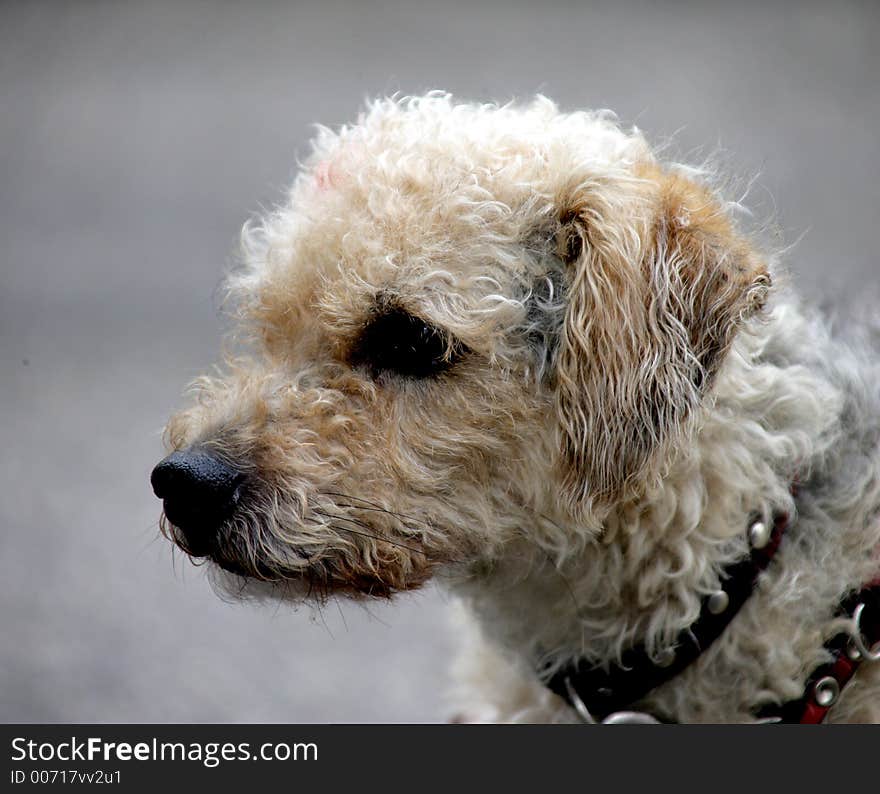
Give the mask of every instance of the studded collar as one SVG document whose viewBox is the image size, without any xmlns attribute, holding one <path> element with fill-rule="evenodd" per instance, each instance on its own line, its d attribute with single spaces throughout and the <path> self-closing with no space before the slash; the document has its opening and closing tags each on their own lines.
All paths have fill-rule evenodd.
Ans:
<svg viewBox="0 0 880 794">
<path fill-rule="evenodd" d="M 619 663 L 607 668 L 594 666 L 582 661 L 571 664 L 555 672 L 546 684 L 550 689 L 569 703 L 586 722 L 601 721 L 619 714 L 636 715 L 622 710 L 636 703 L 657 687 L 675 677 L 693 662 L 720 636 L 751 594 L 759 576 L 768 566 L 775 555 L 789 522 L 788 513 L 776 513 L 771 524 L 759 519 L 751 521 L 746 532 L 751 554 L 721 571 L 721 588 L 703 599 L 699 618 L 678 636 L 675 642 L 659 659 L 650 655 L 644 646 L 637 646 L 624 652 Z"/>
<path fill-rule="evenodd" d="M 777 513 L 771 525 L 761 520 L 751 521 L 747 531 L 750 555 L 722 571 L 722 588 L 704 597 L 699 617 L 660 658 L 650 656 L 642 645 L 624 652 L 620 663 L 607 668 L 590 666 L 582 661 L 558 670 L 547 682 L 548 687 L 572 706 L 586 722 L 660 722 L 653 715 L 638 711 L 626 711 L 658 686 L 672 679 L 698 658 L 723 632 L 753 591 L 759 577 L 775 556 L 789 522 L 788 513 Z M 849 622 L 823 646 L 828 660 L 809 674 L 802 697 L 785 703 L 761 708 L 756 715 L 760 722 L 814 724 L 821 723 L 862 664 L 880 662 L 880 580 L 880 576 L 859 590 L 850 592 L 840 603 L 836 614 Z"/>
</svg>

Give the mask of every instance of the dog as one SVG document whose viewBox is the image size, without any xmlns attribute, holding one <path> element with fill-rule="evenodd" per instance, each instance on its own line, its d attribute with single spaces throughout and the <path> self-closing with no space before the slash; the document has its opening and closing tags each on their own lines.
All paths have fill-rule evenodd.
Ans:
<svg viewBox="0 0 880 794">
<path fill-rule="evenodd" d="M 707 171 L 661 161 L 637 129 L 624 129 L 609 112 L 562 112 L 545 97 L 524 105 L 467 104 L 433 92 L 418 98 L 376 100 L 351 127 L 320 131 L 284 205 L 242 231 L 243 264 L 228 277 L 235 345 L 221 374 L 196 381 L 190 406 L 171 418 L 165 434 L 170 454 L 152 472 L 153 491 L 164 500 L 163 532 L 191 557 L 208 559 L 217 588 L 237 596 L 323 600 L 334 595 L 382 599 L 438 579 L 461 604 L 463 648 L 456 665 L 458 720 L 514 722 L 793 722 L 880 721 L 880 368 L 875 327 L 844 342 L 786 286 L 776 256 L 763 253 Z"/>
</svg>

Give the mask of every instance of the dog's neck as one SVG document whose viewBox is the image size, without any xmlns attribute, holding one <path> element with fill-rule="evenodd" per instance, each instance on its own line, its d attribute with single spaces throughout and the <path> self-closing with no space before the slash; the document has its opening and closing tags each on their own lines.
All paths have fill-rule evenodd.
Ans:
<svg viewBox="0 0 880 794">
<path fill-rule="evenodd" d="M 796 472 L 808 470 L 823 454 L 841 407 L 837 388 L 790 353 L 801 350 L 807 358 L 814 335 L 809 323 L 789 305 L 742 331 L 714 383 L 690 449 L 679 451 L 662 480 L 641 497 L 620 504 L 604 519 L 602 531 L 590 540 L 572 542 L 570 548 L 542 547 L 533 540 L 540 532 L 524 531 L 522 539 L 508 543 L 498 557 L 455 583 L 478 616 L 488 636 L 523 658 L 551 670 L 579 659 L 599 662 L 618 660 L 622 650 L 642 642 L 649 652 L 665 647 L 698 617 L 702 597 L 718 588 L 722 568 L 746 552 L 746 529 L 750 516 L 792 511 L 791 483 Z M 582 540 L 586 533 L 572 525 L 571 536 Z M 548 520 L 539 512 L 534 521 Z"/>
</svg>

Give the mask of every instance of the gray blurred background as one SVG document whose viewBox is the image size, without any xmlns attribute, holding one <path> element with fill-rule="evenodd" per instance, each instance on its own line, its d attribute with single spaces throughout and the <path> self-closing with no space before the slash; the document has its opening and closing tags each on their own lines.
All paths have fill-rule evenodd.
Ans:
<svg viewBox="0 0 880 794">
<path fill-rule="evenodd" d="M 876 3 L 537 2 L 324 0 L 312 3 L 26 2 L 0 4 L 0 617 L 0 721 L 430 721 L 442 719 L 446 670 L 454 646 L 443 595 L 434 589 L 384 605 L 332 605 L 323 612 L 225 604 L 212 593 L 201 570 L 172 557 L 169 544 L 157 538 L 159 503 L 150 492 L 148 473 L 161 455 L 160 430 L 187 382 L 217 358 L 222 323 L 214 297 L 242 221 L 280 198 L 317 120 L 332 126 L 354 118 L 367 96 L 441 88 L 467 98 L 504 100 L 544 92 L 567 108 L 610 107 L 659 142 L 676 132 L 672 151 L 684 155 L 721 146 L 741 175 L 761 174 L 751 198 L 761 214 L 773 210 L 788 243 L 804 236 L 787 258 L 794 277 L 810 298 L 846 297 L 877 281 L 878 135 L 880 128 L 880 14 Z"/>
</svg>

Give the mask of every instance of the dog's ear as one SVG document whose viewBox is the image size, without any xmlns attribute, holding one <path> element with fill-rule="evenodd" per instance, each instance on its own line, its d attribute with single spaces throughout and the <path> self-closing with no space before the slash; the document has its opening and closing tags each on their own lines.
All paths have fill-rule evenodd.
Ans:
<svg viewBox="0 0 880 794">
<path fill-rule="evenodd" d="M 595 184 L 572 198 L 562 212 L 558 251 L 568 270 L 568 305 L 556 362 L 557 407 L 565 491 L 572 508 L 609 506 L 660 474 L 667 451 L 686 436 L 700 402 L 728 348 L 740 321 L 763 306 L 771 282 L 767 269 L 736 230 L 721 203 L 710 191 L 685 177 L 645 165 L 634 177 L 615 184 Z"/>
</svg>

